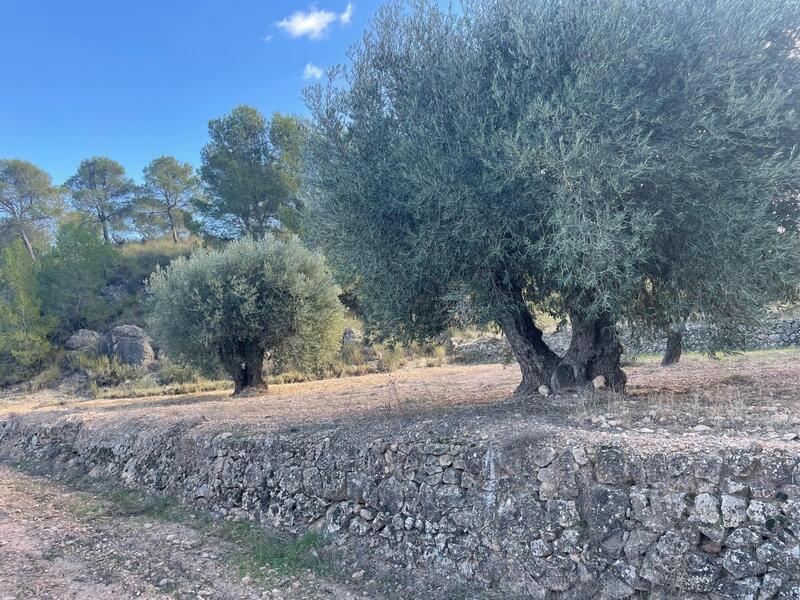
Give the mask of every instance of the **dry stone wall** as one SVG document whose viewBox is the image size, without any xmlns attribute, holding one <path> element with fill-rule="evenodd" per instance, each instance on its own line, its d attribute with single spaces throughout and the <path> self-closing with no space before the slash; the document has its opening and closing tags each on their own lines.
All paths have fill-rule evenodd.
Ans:
<svg viewBox="0 0 800 600">
<path fill-rule="evenodd" d="M 777 318 L 763 320 L 759 326 L 751 330 L 745 330 L 740 333 L 745 341 L 744 345 L 746 349 L 755 350 L 775 349 L 800 345 L 800 318 Z M 683 340 L 683 349 L 689 351 L 705 351 L 711 347 L 711 333 L 707 325 L 700 323 L 688 323 Z M 641 336 L 636 338 L 628 333 L 623 333 L 625 349 L 629 353 L 662 353 L 666 345 L 664 337 Z"/>
<path fill-rule="evenodd" d="M 765 319 L 757 328 L 742 332 L 742 337 L 745 341 L 743 349 L 758 350 L 785 348 L 800 345 L 800 318 Z M 500 362 L 513 360 L 513 353 L 504 337 L 486 335 L 480 338 L 452 346 L 451 353 L 455 360 L 466 363 Z M 637 335 L 622 326 L 621 331 L 622 341 L 626 354 L 662 354 L 666 346 L 665 336 Z M 688 323 L 683 340 L 683 350 L 703 352 L 712 348 L 711 332 L 708 326 L 702 323 Z M 560 355 L 565 353 L 570 343 L 571 331 L 569 327 L 565 327 L 555 332 L 544 334 L 544 340 L 553 351 Z"/>
<path fill-rule="evenodd" d="M 769 448 L 734 444 L 677 451 L 663 449 L 667 441 L 640 447 L 626 439 L 532 426 L 524 436 L 473 434 L 441 437 L 413 428 L 387 439 L 375 431 L 348 432 L 339 426 L 324 430 L 286 430 L 263 434 L 212 431 L 198 421 L 177 421 L 164 425 L 147 420 L 84 422 L 79 415 L 42 420 L 20 416 L 0 422 L 0 457 L 52 465 L 61 472 L 71 468 L 142 490 L 177 495 L 187 503 L 223 514 L 258 519 L 273 527 L 297 532 L 313 528 L 327 533 L 338 551 L 348 553 L 371 574 L 379 568 L 415 585 L 415 597 L 454 598 L 454 589 L 479 590 L 458 597 L 537 598 L 631 598 L 800 599 L 800 443 Z"/>
</svg>

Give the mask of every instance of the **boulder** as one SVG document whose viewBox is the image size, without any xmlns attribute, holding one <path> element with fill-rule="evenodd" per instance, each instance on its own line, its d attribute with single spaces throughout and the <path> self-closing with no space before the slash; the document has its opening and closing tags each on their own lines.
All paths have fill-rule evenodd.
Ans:
<svg viewBox="0 0 800 600">
<path fill-rule="evenodd" d="M 82 352 L 93 355 L 99 353 L 102 337 L 97 331 L 85 329 L 80 329 L 70 336 L 65 345 L 65 350 L 73 352 Z"/>
<path fill-rule="evenodd" d="M 362 332 L 358 330 L 353 328 L 348 327 L 344 329 L 342 339 L 342 346 L 345 346 L 349 344 L 362 344 L 364 336 Z"/>
<path fill-rule="evenodd" d="M 112 329 L 105 334 L 103 342 L 103 351 L 111 358 L 115 359 L 124 364 L 140 366 L 147 366 L 155 360 L 155 353 L 149 339 L 146 334 L 140 327 L 133 325 L 121 325 Z"/>
</svg>

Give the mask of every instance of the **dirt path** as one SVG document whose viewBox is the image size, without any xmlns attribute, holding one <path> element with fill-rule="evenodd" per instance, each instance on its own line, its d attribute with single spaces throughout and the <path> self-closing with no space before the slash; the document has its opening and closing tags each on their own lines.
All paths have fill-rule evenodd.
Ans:
<svg viewBox="0 0 800 600">
<path fill-rule="evenodd" d="M 105 497 L 65 487 L 41 477 L 28 475 L 0 463 L 0 600 L 35 599 L 41 600 L 159 598 L 247 599 L 251 598 L 329 600 L 369 597 L 359 591 L 346 590 L 340 585 L 316 576 L 309 569 L 282 574 L 265 565 L 254 576 L 242 575 L 241 566 L 231 559 L 241 548 L 228 539 L 215 535 L 206 524 L 197 526 L 154 517 L 145 510 L 137 510 L 129 503 L 123 506 Z"/>
</svg>

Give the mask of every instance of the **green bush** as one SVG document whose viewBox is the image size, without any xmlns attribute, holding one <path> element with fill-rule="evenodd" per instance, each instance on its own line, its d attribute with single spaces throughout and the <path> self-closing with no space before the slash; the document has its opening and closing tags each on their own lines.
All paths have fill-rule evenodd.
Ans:
<svg viewBox="0 0 800 600">
<path fill-rule="evenodd" d="M 41 308 L 42 303 L 36 283 L 38 269 L 37 265 L 20 240 L 16 240 L 4 250 L 0 267 L 0 383 L 6 384 L 19 382 L 37 373 L 48 365 L 53 351 L 48 339 L 54 328 L 54 319 L 43 316 Z"/>
<path fill-rule="evenodd" d="M 363 346 L 360 342 L 350 341 L 343 344 L 341 352 L 341 359 L 344 364 L 353 366 L 358 365 L 362 365 L 365 363 Z"/>
<path fill-rule="evenodd" d="M 167 359 L 161 359 L 158 377 L 159 383 L 163 385 L 195 383 L 199 381 L 200 377 L 199 371 L 195 368 L 189 365 L 173 363 Z"/>
<path fill-rule="evenodd" d="M 127 365 L 106 356 L 92 356 L 84 354 L 77 354 L 68 357 L 68 363 L 73 370 L 83 372 L 89 379 L 90 385 L 101 388 L 118 386 L 127 382 L 137 382 L 143 385 L 156 386 L 153 380 L 145 381 L 149 376 L 147 370 L 139 366 Z"/>
<path fill-rule="evenodd" d="M 55 336 L 62 341 L 79 328 L 102 329 L 109 324 L 113 311 L 111 304 L 101 293 L 113 269 L 117 256 L 116 250 L 101 240 L 96 231 L 74 222 L 66 222 L 59 229 L 54 247 L 42 257 L 42 263 L 38 275 L 38 281 L 43 301 L 43 311 L 56 320 Z"/>
<path fill-rule="evenodd" d="M 399 343 L 388 345 L 376 345 L 375 348 L 382 369 L 388 372 L 394 371 L 405 365 L 406 361 L 406 353 L 403 344 Z"/>
<path fill-rule="evenodd" d="M 165 269 L 157 268 L 149 280 L 150 329 L 166 353 L 181 362 L 195 366 L 209 374 L 223 368 L 233 379 L 237 394 L 247 387 L 263 387 L 262 369 L 267 352 L 278 373 L 293 370 L 309 373 L 321 372 L 333 362 L 338 352 L 343 329 L 343 310 L 334 284 L 322 258 L 306 249 L 294 238 L 281 240 L 268 236 L 261 240 L 244 239 L 230 243 L 220 251 L 199 250 L 189 258 L 178 258 Z"/>
</svg>

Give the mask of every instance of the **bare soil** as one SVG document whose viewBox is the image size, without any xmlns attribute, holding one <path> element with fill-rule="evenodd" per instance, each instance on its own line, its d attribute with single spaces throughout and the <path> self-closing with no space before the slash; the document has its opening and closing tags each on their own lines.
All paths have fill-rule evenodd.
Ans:
<svg viewBox="0 0 800 600">
<path fill-rule="evenodd" d="M 340 584 L 314 575 L 310 570 L 288 575 L 265 567 L 253 575 L 244 575 L 234 560 L 240 548 L 204 527 L 157 518 L 129 502 L 121 505 L 105 497 L 59 484 L 42 477 L 29 475 L 0 463 L 0 600 L 24 599 L 55 600 L 82 599 L 103 600 L 139 598 L 154 599 L 178 598 L 207 599 L 278 599 L 339 600 L 370 597 L 361 591 L 347 589 Z"/>
<path fill-rule="evenodd" d="M 50 419 L 57 415 L 78 414 L 86 421 L 144 419 L 162 422 L 193 420 L 213 429 L 260 432 L 290 428 L 324 428 L 354 423 L 395 423 L 398 428 L 423 419 L 471 420 L 483 418 L 500 419 L 522 415 L 546 424 L 599 431 L 650 434 L 701 433 L 706 432 L 789 441 L 800 432 L 800 349 L 745 353 L 714 360 L 699 356 L 685 356 L 677 366 L 661 367 L 655 359 L 625 367 L 630 381 L 625 396 L 601 390 L 560 396 L 521 398 L 511 396 L 520 378 L 518 366 L 500 364 L 403 369 L 397 372 L 293 384 L 270 386 L 268 393 L 234 398 L 226 391 L 177 396 L 91 400 L 43 392 L 32 395 L 10 394 L 0 398 L 0 419 L 13 413 L 27 413 L 30 418 Z"/>
<path fill-rule="evenodd" d="M 514 435 L 539 435 L 540 430 L 568 437 L 612 437 L 659 450 L 718 444 L 760 444 L 777 447 L 800 444 L 800 349 L 749 353 L 714 361 L 698 356 L 685 356 L 679 365 L 662 369 L 655 360 L 625 367 L 629 378 L 628 394 L 619 395 L 600 390 L 591 393 L 522 398 L 511 396 L 520 378 L 516 365 L 447 366 L 316 382 L 272 386 L 267 394 L 236 398 L 225 392 L 112 400 L 89 400 L 46 392 L 31 395 L 8 393 L 0 399 L 0 420 L 24 412 L 27 419 L 50 420 L 58 416 L 75 415 L 96 425 L 124 427 L 128 421 L 146 422 L 161 427 L 177 421 L 191 421 L 209 433 L 234 430 L 249 433 L 339 428 L 358 436 L 368 427 L 370 435 L 451 430 L 467 431 L 472 435 L 508 440 Z M 307 599 L 369 598 L 369 585 L 350 585 L 350 573 L 343 573 L 343 582 L 308 571 L 286 575 L 266 566 L 252 578 L 230 561 L 237 545 L 192 522 L 173 522 L 142 513 L 121 511 L 100 496 L 0 465 L 0 600 L 15 598 L 65 599 L 168 598 L 264 598 Z"/>
</svg>

